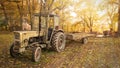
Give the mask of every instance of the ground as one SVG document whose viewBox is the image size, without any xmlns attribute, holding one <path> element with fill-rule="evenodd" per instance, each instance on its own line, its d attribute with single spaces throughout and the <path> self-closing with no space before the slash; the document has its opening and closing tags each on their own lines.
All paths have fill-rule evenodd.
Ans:
<svg viewBox="0 0 120 68">
<path fill-rule="evenodd" d="M 27 53 L 26 53 L 21 56 L 17 58 L 16 59 L 11 57 L 9 53 L 9 49 L 11 44 L 12 44 L 13 40 L 13 34 L 11 33 L 0 33 L 0 68 L 120 68 L 120 38 L 106 37 L 108 38 L 97 38 L 93 37 L 89 38 L 89 42 L 86 44 L 84 44 L 84 45 L 79 42 L 69 41 L 67 41 L 66 47 L 65 51 L 64 51 L 60 53 L 55 52 L 50 50 L 42 50 L 42 54 L 40 62 L 36 63 L 32 62 L 31 59 L 31 55 Z"/>
</svg>

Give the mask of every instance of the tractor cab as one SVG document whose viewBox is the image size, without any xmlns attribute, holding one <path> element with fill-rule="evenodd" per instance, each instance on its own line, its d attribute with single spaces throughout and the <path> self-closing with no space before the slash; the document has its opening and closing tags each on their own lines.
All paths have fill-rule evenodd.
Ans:
<svg viewBox="0 0 120 68">
<path fill-rule="evenodd" d="M 37 13 L 35 15 L 34 13 L 34 18 L 33 23 L 31 27 L 32 27 L 32 31 L 37 31 L 38 32 L 38 36 L 42 37 L 43 38 L 42 42 L 47 43 L 45 42 L 50 41 L 50 39 L 52 36 L 53 32 L 59 30 L 59 16 L 52 14 L 44 14 L 40 13 L 42 14 Z"/>
<path fill-rule="evenodd" d="M 53 29 L 58 27 L 59 25 L 59 16 L 52 14 L 46 15 L 48 14 L 36 14 L 38 13 L 34 14 L 34 20 L 32 26 L 32 30 L 38 31 L 41 30 L 39 31 L 50 29 L 48 28 L 53 28 Z"/>
</svg>

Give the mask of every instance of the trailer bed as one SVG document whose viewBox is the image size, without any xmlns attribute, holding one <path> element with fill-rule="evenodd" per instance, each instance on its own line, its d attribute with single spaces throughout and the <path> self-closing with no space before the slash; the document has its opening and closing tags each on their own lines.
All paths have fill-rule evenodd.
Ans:
<svg viewBox="0 0 120 68">
<path fill-rule="evenodd" d="M 66 35 L 66 39 L 69 40 L 80 41 L 81 39 L 93 36 L 96 36 L 94 34 L 84 33 L 67 33 Z"/>
</svg>

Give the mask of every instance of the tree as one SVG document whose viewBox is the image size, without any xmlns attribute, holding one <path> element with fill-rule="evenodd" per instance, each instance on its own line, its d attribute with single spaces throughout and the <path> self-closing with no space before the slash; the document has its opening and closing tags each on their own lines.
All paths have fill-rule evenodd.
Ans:
<svg viewBox="0 0 120 68">
<path fill-rule="evenodd" d="M 119 13 L 118 22 L 118 33 L 120 37 L 120 0 L 119 0 L 118 7 L 118 15 Z"/>
<path fill-rule="evenodd" d="M 114 33 L 116 31 L 115 26 L 116 28 L 115 24 L 117 23 L 118 15 L 118 4 L 117 6 L 118 1 L 116 0 L 105 0 L 107 1 L 103 1 L 101 4 L 101 6 L 102 10 L 106 11 L 106 14 L 104 15 L 108 16 L 105 18 L 108 18 L 108 22 L 110 30 L 112 30 Z"/>
<path fill-rule="evenodd" d="M 8 22 L 8 18 L 6 8 L 5 10 L 5 5 L 3 4 L 7 1 L 0 1 L 1 8 L 3 11 L 5 18 L 6 21 L 4 22 L 7 23 Z"/>
<path fill-rule="evenodd" d="M 98 19 L 99 15 L 98 17 L 96 10 L 92 8 L 86 8 L 84 9 L 79 12 L 80 14 L 79 15 L 81 16 L 79 16 L 83 22 L 84 28 L 86 24 L 87 28 L 88 27 L 90 32 L 93 32 L 93 28 L 92 30 L 94 24 Z"/>
<path fill-rule="evenodd" d="M 107 5 L 108 5 L 106 9 L 107 10 L 107 14 L 109 18 L 110 22 L 109 24 L 110 26 L 110 30 L 111 28 L 114 32 L 115 28 L 114 30 L 114 24 L 117 22 L 114 21 L 115 15 L 116 15 L 118 10 L 116 9 L 118 8 L 117 5 L 114 4 L 114 2 L 108 1 Z"/>
</svg>

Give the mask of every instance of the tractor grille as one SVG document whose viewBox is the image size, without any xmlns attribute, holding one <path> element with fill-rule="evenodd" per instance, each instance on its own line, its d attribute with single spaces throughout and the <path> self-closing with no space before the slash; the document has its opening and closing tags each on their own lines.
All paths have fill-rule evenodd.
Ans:
<svg viewBox="0 0 120 68">
<path fill-rule="evenodd" d="M 19 41 L 15 41 L 15 43 L 14 44 L 19 46 L 20 44 L 20 42 Z"/>
<path fill-rule="evenodd" d="M 15 39 L 20 39 L 20 34 L 19 33 L 15 33 Z"/>
</svg>

